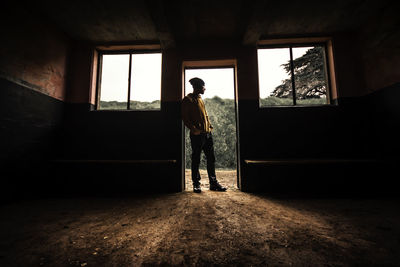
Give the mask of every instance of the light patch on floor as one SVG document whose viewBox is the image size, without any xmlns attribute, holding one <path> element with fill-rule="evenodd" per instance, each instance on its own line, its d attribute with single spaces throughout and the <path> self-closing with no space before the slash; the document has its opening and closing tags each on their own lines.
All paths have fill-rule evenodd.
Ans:
<svg viewBox="0 0 400 267">
<path fill-rule="evenodd" d="M 280 199 L 232 190 L 225 192 L 216 192 L 205 190 L 200 194 L 187 191 L 181 193 L 158 195 L 145 195 L 128 198 L 94 198 L 34 200 L 0 206 L 0 266 L 139 266 L 172 265 L 208 266 L 212 265 L 235 266 L 388 266 L 397 266 L 400 261 L 400 216 L 398 210 L 398 200 L 380 199 Z"/>
<path fill-rule="evenodd" d="M 237 174 L 236 170 L 216 170 L 216 175 L 217 179 L 221 185 L 225 186 L 229 190 L 238 190 L 237 181 Z M 208 190 L 209 188 L 209 181 L 208 177 L 207 170 L 203 169 L 199 169 L 200 173 L 201 179 L 200 181 L 202 189 L 204 189 Z M 188 191 L 192 191 L 193 187 L 192 185 L 191 170 L 186 168 L 185 173 L 185 185 L 187 186 L 184 188 Z"/>
</svg>

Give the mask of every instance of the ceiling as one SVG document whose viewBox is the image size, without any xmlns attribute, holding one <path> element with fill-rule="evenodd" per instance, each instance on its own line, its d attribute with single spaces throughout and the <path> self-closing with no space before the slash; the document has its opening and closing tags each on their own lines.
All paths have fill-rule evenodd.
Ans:
<svg viewBox="0 0 400 267">
<path fill-rule="evenodd" d="M 159 42 L 165 47 L 171 47 L 182 43 L 203 40 L 230 40 L 247 45 L 255 44 L 260 38 L 271 36 L 279 36 L 317 34 L 356 30 L 387 6 L 390 1 L 378 0 L 332 0 L 328 1 L 316 0 L 293 1 L 241 0 L 178 0 L 174 1 L 150 0 L 126 1 L 118 0 L 106 1 L 102 0 L 92 1 L 60 0 L 56 1 L 38 0 L 30 3 L 30 8 L 61 29 L 72 38 L 97 43 L 111 43 L 140 41 Z"/>
</svg>

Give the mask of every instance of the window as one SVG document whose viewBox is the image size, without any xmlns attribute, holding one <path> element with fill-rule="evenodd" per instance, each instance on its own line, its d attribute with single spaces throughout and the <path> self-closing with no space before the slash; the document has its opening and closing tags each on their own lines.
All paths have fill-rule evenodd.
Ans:
<svg viewBox="0 0 400 267">
<path fill-rule="evenodd" d="M 162 54 L 158 52 L 139 53 L 131 52 L 121 53 L 111 52 L 99 53 L 99 67 L 97 109 L 104 110 L 159 110 L 161 107 L 160 103 L 161 93 L 161 76 Z"/>
<path fill-rule="evenodd" d="M 258 65 L 259 83 L 260 107 L 279 106 L 308 105 L 320 105 L 329 104 L 330 100 L 326 51 L 326 47 L 324 43 L 308 45 L 293 44 L 291 45 L 277 45 L 258 48 Z"/>
</svg>

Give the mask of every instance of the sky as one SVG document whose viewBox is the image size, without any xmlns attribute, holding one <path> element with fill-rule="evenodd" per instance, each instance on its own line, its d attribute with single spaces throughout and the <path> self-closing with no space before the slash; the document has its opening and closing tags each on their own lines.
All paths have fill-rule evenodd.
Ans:
<svg viewBox="0 0 400 267">
<path fill-rule="evenodd" d="M 161 68 L 162 60 L 161 53 L 155 53 L 151 54 L 132 54 L 131 88 L 130 100 L 143 101 L 150 102 L 156 100 L 160 100 L 161 96 Z M 126 102 L 128 95 L 129 58 L 129 54 L 122 55 L 103 55 L 101 89 L 100 99 L 103 101 L 113 101 Z"/>
<path fill-rule="evenodd" d="M 192 92 L 193 88 L 189 82 L 190 79 L 196 77 L 200 78 L 204 80 L 206 89 L 204 94 L 201 98 L 211 98 L 215 96 L 219 96 L 221 98 L 234 99 L 234 68 L 215 68 L 213 69 L 187 69 L 185 72 L 185 95 Z"/>
<path fill-rule="evenodd" d="M 160 100 L 161 94 L 161 72 L 162 58 L 161 53 L 154 53 L 150 54 L 132 54 L 131 93 L 130 100 L 150 102 L 156 100 Z M 126 102 L 128 95 L 129 55 L 103 55 L 103 64 L 101 82 L 101 93 L 100 97 L 101 101 L 113 101 Z M 289 48 L 275 48 L 273 49 L 258 49 L 259 82 L 260 92 L 260 97 L 265 98 L 269 96 L 272 91 L 286 79 L 290 77 L 286 73 L 281 66 L 290 60 Z M 232 99 L 234 98 L 234 75 L 233 68 L 223 68 L 219 69 L 187 69 L 185 73 L 185 95 L 192 92 L 192 87 L 188 81 L 194 77 L 198 77 L 204 80 L 206 89 L 203 98 L 211 98 L 215 96 Z M 293 48 L 293 58 L 295 59 L 303 55 L 306 51 L 313 47 L 302 47 L 300 48 Z"/>
</svg>

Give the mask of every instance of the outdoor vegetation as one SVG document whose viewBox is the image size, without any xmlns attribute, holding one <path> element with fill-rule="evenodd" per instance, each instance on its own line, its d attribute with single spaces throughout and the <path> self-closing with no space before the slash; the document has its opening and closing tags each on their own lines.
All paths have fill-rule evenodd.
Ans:
<svg viewBox="0 0 400 267">
<path fill-rule="evenodd" d="M 149 102 L 131 101 L 130 104 L 130 109 L 139 110 L 153 110 L 160 109 L 160 100 L 155 100 L 157 101 Z M 100 104 L 100 109 L 105 110 L 126 110 L 127 108 L 127 102 L 109 101 L 101 101 Z"/>
<path fill-rule="evenodd" d="M 296 103 L 300 105 L 305 105 L 326 104 L 326 99 L 327 91 L 324 64 L 324 47 L 315 47 L 310 49 L 302 56 L 293 60 L 293 65 L 294 79 L 296 91 Z M 260 106 L 293 105 L 292 96 L 292 78 L 283 80 L 281 85 L 278 86 L 274 89 L 269 97 L 260 100 Z M 290 61 L 281 66 L 290 77 L 291 75 L 291 66 Z"/>
<path fill-rule="evenodd" d="M 211 123 L 213 127 L 213 137 L 216 161 L 216 168 L 221 169 L 236 169 L 236 133 L 235 110 L 234 99 L 221 99 L 220 97 L 214 96 L 216 97 L 204 99 L 208 115 L 209 115 Z M 191 164 L 191 150 L 189 130 L 185 126 L 186 158 L 186 168 L 190 168 Z M 200 168 L 206 168 L 206 163 L 204 153 L 200 164 Z"/>
<path fill-rule="evenodd" d="M 293 60 L 296 94 L 297 99 L 314 99 L 326 96 L 326 85 L 324 67 L 324 54 L 323 47 L 315 47 L 310 49 L 302 56 Z M 282 84 L 276 87 L 271 96 L 273 96 L 281 98 L 290 97 L 292 79 L 285 79 Z M 282 65 L 287 74 L 291 74 L 291 69 L 290 62 Z"/>
</svg>

